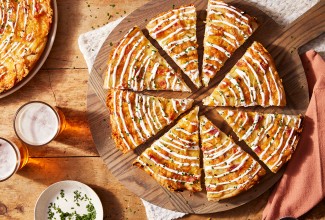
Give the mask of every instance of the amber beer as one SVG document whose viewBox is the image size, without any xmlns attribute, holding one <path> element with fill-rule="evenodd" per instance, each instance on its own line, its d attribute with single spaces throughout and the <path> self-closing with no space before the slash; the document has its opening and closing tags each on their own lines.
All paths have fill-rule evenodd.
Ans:
<svg viewBox="0 0 325 220">
<path fill-rule="evenodd" d="M 57 108 L 51 106 L 46 103 L 38 101 L 34 101 L 25 104 L 18 110 L 15 117 L 14 124 L 15 131 L 18 137 L 25 143 L 32 146 L 40 146 L 48 144 L 62 132 L 66 125 L 64 114 Z"/>
<path fill-rule="evenodd" d="M 19 141 L 10 141 L 3 138 L 0 138 L 0 182 L 6 180 L 27 164 L 28 160 L 28 156 L 29 156 L 27 147 L 22 143 Z"/>
</svg>

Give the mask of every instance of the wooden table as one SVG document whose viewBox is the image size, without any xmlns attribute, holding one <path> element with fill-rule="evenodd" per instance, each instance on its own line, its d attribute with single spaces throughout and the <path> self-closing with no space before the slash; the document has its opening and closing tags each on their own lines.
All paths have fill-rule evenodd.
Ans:
<svg viewBox="0 0 325 220">
<path fill-rule="evenodd" d="M 17 92 L 5 98 L 0 100 L 0 136 L 9 139 L 15 138 L 12 122 L 16 110 L 23 104 L 32 100 L 40 100 L 61 108 L 67 118 L 68 124 L 67 129 L 54 141 L 44 147 L 29 147 L 30 157 L 28 165 L 7 181 L 0 183 L 0 219 L 33 219 L 35 203 L 41 192 L 53 183 L 63 180 L 77 180 L 89 185 L 97 192 L 104 206 L 105 219 L 146 219 L 145 210 L 141 200 L 119 183 L 106 167 L 96 151 L 87 122 L 86 111 L 86 103 L 88 72 L 86 64 L 78 47 L 77 40 L 80 34 L 103 25 L 120 17 L 128 14 L 148 1 L 144 0 L 112 0 L 108 1 L 94 0 L 83 1 L 77 0 L 57 0 L 58 5 L 59 19 L 57 36 L 52 50 L 48 59 L 39 73 L 25 86 Z M 245 205 L 230 211 L 215 214 L 201 215 L 188 215 L 182 219 L 235 219 L 261 219 L 262 213 L 270 192 L 270 190 L 258 198 Z M 325 200 L 324 200 L 307 214 L 305 218 L 325 219 Z"/>
</svg>

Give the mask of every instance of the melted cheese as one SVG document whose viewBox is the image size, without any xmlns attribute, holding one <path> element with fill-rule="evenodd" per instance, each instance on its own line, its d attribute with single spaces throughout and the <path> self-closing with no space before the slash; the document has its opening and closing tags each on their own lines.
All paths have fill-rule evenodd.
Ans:
<svg viewBox="0 0 325 220">
<path fill-rule="evenodd" d="M 151 37 L 153 37 L 182 70 L 192 81 L 197 87 L 200 87 L 200 83 L 198 67 L 197 41 L 196 32 L 196 12 L 195 7 L 191 5 L 192 6 L 183 6 L 178 9 L 174 9 L 157 17 L 153 19 L 148 23 L 147 28 Z"/>
<path fill-rule="evenodd" d="M 269 62 L 272 58 L 261 44 L 254 42 L 244 55 L 236 64 L 215 89 L 211 95 L 203 100 L 204 105 L 213 106 L 234 106 L 236 107 L 245 106 L 243 107 L 260 105 L 264 107 L 273 105 L 278 106 L 285 106 L 286 100 L 282 83 L 275 69 L 273 62 Z M 224 101 L 226 93 L 228 98 L 226 101 Z"/>
<path fill-rule="evenodd" d="M 236 145 L 232 139 L 222 132 L 205 117 L 201 115 L 200 120 L 200 132 L 202 144 L 204 168 L 205 174 L 205 183 L 209 201 L 210 200 L 217 200 L 231 197 L 236 195 L 242 191 L 241 188 L 246 189 L 254 185 L 259 176 L 264 175 L 265 172 L 261 166 L 248 154 L 240 149 L 240 147 Z M 210 132 L 214 133 L 218 130 L 218 136 L 213 136 L 212 140 L 211 137 Z M 233 117 L 233 112 L 228 112 L 227 117 Z M 238 190 L 234 193 L 229 191 Z"/>
<path fill-rule="evenodd" d="M 184 188 L 197 191 L 201 189 L 199 182 L 201 176 L 199 156 L 200 158 L 200 150 L 198 140 L 198 108 L 196 108 L 187 115 L 182 118 L 177 124 L 161 137 L 157 140 L 139 156 L 135 162 L 135 164 L 139 163 L 143 168 L 143 169 L 149 173 L 164 186 L 172 190 L 179 190 Z M 182 186 L 173 184 L 168 181 L 185 183 Z M 161 182 L 160 178 L 165 179 Z"/>
<path fill-rule="evenodd" d="M 169 124 L 185 111 L 192 106 L 193 100 L 185 99 L 168 99 L 160 97 L 156 97 L 143 95 L 132 92 L 119 90 L 111 90 L 108 97 L 107 104 L 110 109 L 111 119 L 110 121 L 112 125 L 114 134 L 113 137 L 118 147 L 124 152 L 130 151 L 146 141 L 155 134 Z"/>
<path fill-rule="evenodd" d="M 278 171 L 284 163 L 290 159 L 291 155 L 295 149 L 297 143 L 296 139 L 301 131 L 301 119 L 299 115 L 269 114 L 265 114 L 254 112 L 231 111 L 235 114 L 231 116 L 226 117 L 227 111 L 218 111 L 222 116 L 233 128 L 239 139 L 244 140 L 248 146 L 250 146 L 260 159 L 262 161 L 274 172 Z M 243 113 L 245 117 L 240 117 Z M 234 121 L 238 121 L 235 124 Z"/>
<path fill-rule="evenodd" d="M 131 89 L 135 91 L 152 90 L 162 90 L 185 91 L 190 91 L 183 80 L 181 79 L 180 75 L 173 71 L 173 70 L 167 62 L 158 52 L 158 51 L 143 34 L 141 30 L 137 27 L 134 27 L 127 32 L 116 47 L 112 49 L 108 62 L 108 69 L 104 83 L 104 88 L 109 89 L 114 88 L 127 89 Z"/>
</svg>

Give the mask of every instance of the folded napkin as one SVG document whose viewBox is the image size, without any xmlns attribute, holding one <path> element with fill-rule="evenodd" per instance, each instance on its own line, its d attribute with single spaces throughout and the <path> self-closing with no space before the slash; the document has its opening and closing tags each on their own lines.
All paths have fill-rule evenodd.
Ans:
<svg viewBox="0 0 325 220">
<path fill-rule="evenodd" d="M 300 217 L 311 209 L 325 198 L 325 97 L 325 61 L 314 51 L 312 50 L 301 56 L 308 82 L 309 90 L 311 98 L 305 117 L 304 124 L 304 128 L 297 149 L 288 165 L 282 178 L 272 193 L 269 199 L 263 214 L 263 219 L 268 220 L 278 219 L 284 217 Z"/>
</svg>

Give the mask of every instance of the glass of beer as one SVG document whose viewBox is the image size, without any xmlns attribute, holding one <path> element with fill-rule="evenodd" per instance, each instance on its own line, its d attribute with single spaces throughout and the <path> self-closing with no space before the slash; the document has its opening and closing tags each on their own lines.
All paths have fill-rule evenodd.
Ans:
<svg viewBox="0 0 325 220">
<path fill-rule="evenodd" d="M 49 104 L 39 101 L 33 101 L 25 104 L 19 108 L 16 114 L 14 121 L 14 127 L 16 134 L 20 140 L 27 144 L 31 146 L 39 146 L 46 145 L 54 139 L 64 130 L 66 123 L 64 115 L 58 108 L 50 106 Z"/>
<path fill-rule="evenodd" d="M 0 138 L 0 182 L 8 179 L 19 170 L 27 164 L 29 156 L 27 147 L 24 144 L 19 141 L 14 142 L 12 141 L 7 140 L 3 138 Z"/>
</svg>

